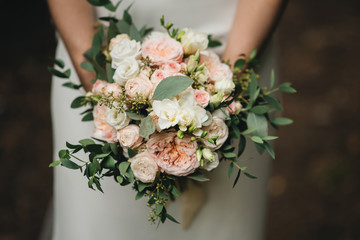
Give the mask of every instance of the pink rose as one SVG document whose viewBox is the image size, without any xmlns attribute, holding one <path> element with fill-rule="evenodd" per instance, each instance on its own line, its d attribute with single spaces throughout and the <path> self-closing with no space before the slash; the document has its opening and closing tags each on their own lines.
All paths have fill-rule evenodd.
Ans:
<svg viewBox="0 0 360 240">
<path fill-rule="evenodd" d="M 139 135 L 139 128 L 138 126 L 134 124 L 131 124 L 121 129 L 117 132 L 117 139 L 122 147 L 125 148 L 135 148 L 140 146 L 142 142 L 143 138 L 140 136 Z"/>
<path fill-rule="evenodd" d="M 151 136 L 146 145 L 149 153 L 151 154 L 162 171 L 172 175 L 179 176 L 186 176 L 194 172 L 200 165 L 200 164 L 196 157 L 196 153 L 197 145 L 196 141 L 191 141 L 189 136 L 185 136 L 182 140 L 178 138 L 176 132 L 170 131 L 172 132 L 166 132 L 156 133 Z"/>
<path fill-rule="evenodd" d="M 205 51 L 202 51 L 200 55 L 200 64 L 205 63 L 208 70 L 209 76 L 210 81 L 215 81 L 219 80 L 224 77 L 228 79 L 232 79 L 232 72 L 230 68 L 227 64 L 221 63 L 219 56 L 214 52 L 213 52 L 209 50 Z"/>
<path fill-rule="evenodd" d="M 229 132 L 227 126 L 223 120 L 219 118 L 214 116 L 210 125 L 204 127 L 201 129 L 208 132 L 208 133 L 205 138 L 209 138 L 213 137 L 218 136 L 217 140 L 215 145 L 202 138 L 201 140 L 205 147 L 209 148 L 212 150 L 216 150 L 220 148 L 224 143 L 227 140 Z"/>
<path fill-rule="evenodd" d="M 208 105 L 210 98 L 210 97 L 209 93 L 203 90 L 195 90 L 194 92 L 194 96 L 197 103 L 200 107 L 204 108 Z"/>
<path fill-rule="evenodd" d="M 156 70 L 155 70 L 151 77 L 151 82 L 155 85 L 156 85 L 164 79 L 170 76 L 169 73 L 163 70 L 159 69 L 158 69 Z"/>
<path fill-rule="evenodd" d="M 94 126 L 93 136 L 100 139 L 104 140 L 108 142 L 116 142 L 116 137 L 117 133 L 115 129 L 106 122 L 106 111 L 107 107 L 104 105 L 96 105 L 93 110 L 94 122 L 95 128 Z"/>
<path fill-rule="evenodd" d="M 131 98 L 133 98 L 137 96 L 138 95 L 140 95 L 147 99 L 149 96 L 153 87 L 153 86 L 149 79 L 145 78 L 137 77 L 138 78 L 134 78 L 127 81 L 125 85 L 125 91 L 127 95 Z"/>
<path fill-rule="evenodd" d="M 112 84 L 107 84 L 107 85 L 104 89 L 104 93 L 107 97 L 108 96 L 112 94 L 113 97 L 118 98 L 122 95 L 122 89 L 120 85 L 116 83 L 110 83 Z"/>
<path fill-rule="evenodd" d="M 167 35 L 161 34 L 160 35 L 156 34 L 151 36 L 143 42 L 142 47 L 142 55 L 144 58 L 149 57 L 152 62 L 157 65 L 161 65 L 161 64 L 166 62 L 173 61 L 179 63 L 181 62 L 183 55 L 183 49 L 180 43 Z"/>
<path fill-rule="evenodd" d="M 158 167 L 152 155 L 146 151 L 144 151 L 134 156 L 133 158 L 129 159 L 129 162 L 132 162 L 130 166 L 136 179 L 144 183 L 150 183 L 154 181 L 156 177 L 158 171 Z"/>
<path fill-rule="evenodd" d="M 170 75 L 177 73 L 181 70 L 181 65 L 179 63 L 175 62 L 165 62 L 162 66 L 161 64 L 161 69 L 168 73 Z"/>
<path fill-rule="evenodd" d="M 108 84 L 108 82 L 102 80 L 98 80 L 93 84 L 92 91 L 95 95 L 103 95 L 105 89 Z"/>
</svg>

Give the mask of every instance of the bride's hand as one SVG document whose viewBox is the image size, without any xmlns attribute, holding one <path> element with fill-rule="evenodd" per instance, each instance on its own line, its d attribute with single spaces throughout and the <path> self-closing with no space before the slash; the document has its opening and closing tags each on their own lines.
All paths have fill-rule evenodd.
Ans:
<svg viewBox="0 0 360 240">
<path fill-rule="evenodd" d="M 82 54 L 91 47 L 92 42 L 92 38 L 94 34 L 94 15 L 92 6 L 86 0 L 48 0 L 48 4 L 57 29 L 64 42 L 80 80 L 86 91 L 91 90 L 92 86 L 91 80 L 95 78 L 94 74 L 81 68 L 80 64 L 87 59 Z"/>
</svg>

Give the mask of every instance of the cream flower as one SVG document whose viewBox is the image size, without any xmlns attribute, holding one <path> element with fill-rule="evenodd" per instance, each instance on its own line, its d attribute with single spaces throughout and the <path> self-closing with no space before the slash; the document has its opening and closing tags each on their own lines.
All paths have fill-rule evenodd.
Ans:
<svg viewBox="0 0 360 240">
<path fill-rule="evenodd" d="M 110 83 L 112 84 L 107 84 L 107 85 L 104 89 L 104 93 L 106 96 L 110 96 L 111 95 L 116 98 L 120 97 L 122 94 L 122 89 L 120 85 L 116 83 Z"/>
<path fill-rule="evenodd" d="M 108 142 L 116 142 L 116 130 L 106 122 L 105 117 L 106 119 L 106 107 L 105 105 L 99 106 L 101 105 L 96 105 L 93 110 L 94 122 L 95 128 L 94 126 L 93 136 L 100 139 L 104 140 Z"/>
<path fill-rule="evenodd" d="M 211 122 L 209 126 L 207 126 L 203 127 L 203 130 L 208 132 L 206 138 L 210 138 L 213 137 L 218 136 L 217 140 L 215 145 L 209 142 L 205 139 L 201 139 L 201 140 L 205 147 L 206 147 L 214 151 L 215 150 L 219 149 L 224 143 L 227 140 L 229 132 L 228 128 L 224 121 L 222 119 L 213 116 L 212 122 Z"/>
<path fill-rule="evenodd" d="M 117 65 L 117 66 L 116 70 L 113 76 L 114 81 L 119 84 L 119 85 L 124 86 L 129 79 L 134 78 L 137 76 L 140 70 L 139 65 L 136 59 L 134 58 L 127 58 L 123 60 Z"/>
<path fill-rule="evenodd" d="M 183 28 L 185 29 L 181 30 L 185 32 L 183 36 L 181 38 L 181 44 L 183 48 L 185 54 L 192 54 L 196 52 L 198 50 L 205 50 L 207 47 L 209 42 L 208 37 L 209 36 L 205 33 L 199 32 L 195 30 L 187 28 Z"/>
<path fill-rule="evenodd" d="M 203 90 L 195 90 L 194 92 L 194 96 L 197 103 L 200 107 L 205 108 L 208 104 L 210 100 L 210 96 L 209 93 Z"/>
<path fill-rule="evenodd" d="M 174 126 L 179 122 L 179 118 L 180 108 L 178 101 L 176 99 L 172 100 L 168 99 L 161 100 L 163 101 L 155 100 L 152 105 L 154 113 L 158 116 L 158 125 L 160 129 L 166 129 Z"/>
<path fill-rule="evenodd" d="M 130 120 L 130 118 L 128 118 L 125 112 L 125 111 L 117 109 L 116 105 L 115 107 L 106 109 L 106 121 L 109 125 L 113 126 L 116 130 L 119 130 L 125 127 L 129 124 Z"/>
<path fill-rule="evenodd" d="M 110 55 L 112 58 L 112 68 L 116 69 L 120 64 L 123 61 L 128 58 L 131 58 L 136 59 L 140 57 L 141 52 L 141 48 L 140 43 L 133 40 L 124 39 L 123 41 L 122 41 L 118 44 L 116 44 L 110 53 Z"/>
<path fill-rule="evenodd" d="M 178 138 L 176 132 L 172 131 L 170 132 L 166 132 L 156 133 L 151 135 L 146 145 L 149 153 L 151 153 L 157 164 L 160 168 L 162 172 L 173 175 L 178 176 L 186 176 L 194 172 L 200 165 L 200 164 L 196 157 L 196 153 L 197 145 L 196 141 L 191 141 L 189 136 L 185 136 L 182 140 Z"/>
<path fill-rule="evenodd" d="M 126 81 L 125 88 L 126 94 L 131 98 L 133 98 L 139 95 L 143 96 L 146 100 L 148 98 L 153 86 L 149 79 L 139 77 L 128 80 L 127 83 Z"/>
<path fill-rule="evenodd" d="M 214 86 L 215 86 L 216 91 L 217 91 L 224 94 L 224 95 L 228 95 L 231 94 L 232 90 L 233 92 L 235 88 L 235 85 L 231 78 L 229 79 L 225 77 L 224 77 L 217 81 L 216 81 Z"/>
<path fill-rule="evenodd" d="M 203 169 L 207 170 L 205 171 L 210 171 L 218 167 L 219 163 L 219 158 L 217 153 L 215 152 L 213 152 L 214 159 L 213 161 L 207 160 L 209 159 L 204 158 L 204 164 L 202 168 Z"/>
<path fill-rule="evenodd" d="M 158 171 L 158 167 L 153 157 L 149 152 L 145 151 L 134 156 L 133 158 L 129 159 L 129 161 L 131 164 L 130 166 L 136 179 L 144 183 L 150 183 L 154 181 L 156 177 L 156 175 Z"/>
<path fill-rule="evenodd" d="M 108 81 L 98 80 L 93 84 L 92 91 L 95 95 L 104 95 L 104 91 L 107 85 L 108 85 Z"/>
<path fill-rule="evenodd" d="M 131 124 L 117 131 L 117 138 L 120 144 L 123 148 L 135 148 L 141 145 L 143 139 L 139 134 L 139 126 L 138 126 L 134 124 Z"/>
<path fill-rule="evenodd" d="M 116 45 L 120 43 L 124 40 L 126 40 L 124 39 L 130 40 L 130 39 L 129 35 L 125 34 L 118 34 L 118 35 L 110 40 L 109 48 L 109 52 L 110 50 L 111 52 L 115 45 Z"/>
</svg>

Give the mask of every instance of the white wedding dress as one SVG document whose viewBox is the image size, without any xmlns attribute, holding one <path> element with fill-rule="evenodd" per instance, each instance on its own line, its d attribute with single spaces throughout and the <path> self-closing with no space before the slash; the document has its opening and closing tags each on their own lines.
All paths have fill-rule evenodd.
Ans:
<svg viewBox="0 0 360 240">
<path fill-rule="evenodd" d="M 202 240 L 258 240 L 263 239 L 266 211 L 267 189 L 267 182 L 270 170 L 271 160 L 266 153 L 260 157 L 255 150 L 252 143 L 248 142 L 249 149 L 245 152 L 245 156 L 254 156 L 254 159 L 243 163 L 248 167 L 248 171 L 259 177 L 253 181 L 242 175 L 236 187 L 232 189 L 233 179 L 228 181 L 227 174 L 228 163 L 221 163 L 220 167 L 208 175 L 212 180 L 204 184 L 207 196 L 203 207 L 192 223 L 189 229 L 185 230 L 179 225 L 168 221 L 157 229 L 147 221 L 148 210 L 145 199 L 135 201 L 135 193 L 130 186 L 122 187 L 111 178 L 106 179 L 102 182 L 104 193 L 87 188 L 87 179 L 78 171 L 70 170 L 60 166 L 55 168 L 54 181 L 54 209 L 53 240 L 121 240 L 125 239 L 138 240 L 142 239 L 151 240 L 179 239 Z M 164 14 L 166 22 L 172 22 L 177 28 L 188 27 L 212 34 L 214 39 L 220 39 L 224 44 L 231 26 L 238 0 L 135 0 L 130 12 L 136 25 L 140 27 L 144 24 L 160 30 L 159 18 Z M 70 109 L 70 105 L 73 99 L 83 93 L 60 86 L 65 80 L 54 77 L 52 83 L 52 94 L 51 98 L 54 144 L 54 160 L 58 160 L 57 152 L 65 147 L 65 142 L 76 143 L 81 139 L 90 137 L 93 129 L 93 122 L 82 122 L 79 113 L 85 109 Z M 79 82 L 61 38 L 58 43 L 56 57 L 64 60 L 67 66 L 71 66 L 72 72 L 71 79 L 75 82 Z M 267 78 L 273 65 L 273 50 L 269 47 L 262 63 L 262 73 Z M 181 200 L 169 204 L 168 212 L 181 221 Z M 102 17 L 110 14 L 102 9 L 96 9 L 96 13 Z M 124 1 L 121 6 L 126 7 L 131 1 Z M 223 52 L 223 48 L 216 49 L 219 53 Z"/>
</svg>

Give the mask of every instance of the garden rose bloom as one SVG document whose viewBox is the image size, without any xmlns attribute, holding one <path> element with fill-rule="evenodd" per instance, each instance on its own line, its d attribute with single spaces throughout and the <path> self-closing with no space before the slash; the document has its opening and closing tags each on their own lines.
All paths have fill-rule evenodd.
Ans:
<svg viewBox="0 0 360 240">
<path fill-rule="evenodd" d="M 200 164 L 196 157 L 196 153 L 197 145 L 196 141 L 190 141 L 190 137 L 186 135 L 183 139 L 179 139 L 176 132 L 170 131 L 172 132 L 166 132 L 156 133 L 151 136 L 146 145 L 149 153 L 151 154 L 162 171 L 172 175 L 179 176 L 185 176 L 190 174 L 194 172 L 200 165 Z"/>
<path fill-rule="evenodd" d="M 203 90 L 195 90 L 194 92 L 194 96 L 197 103 L 200 107 L 205 108 L 208 104 L 210 100 L 210 96 L 209 93 Z"/>
<path fill-rule="evenodd" d="M 219 56 L 214 52 L 209 50 L 205 50 L 207 51 L 202 51 L 200 55 L 200 64 L 205 63 L 208 70 L 209 79 L 212 81 L 216 81 L 222 79 L 220 78 L 224 77 L 228 79 L 232 79 L 233 75 L 231 70 L 229 66 L 227 64 L 221 63 Z"/>
<path fill-rule="evenodd" d="M 129 159 L 129 161 L 131 164 L 130 166 L 133 172 L 135 178 L 144 183 L 150 183 L 154 181 L 156 177 L 156 175 L 158 171 L 158 167 L 152 155 L 146 151 L 144 151 L 134 156 L 133 158 Z"/>
<path fill-rule="evenodd" d="M 209 36 L 205 33 L 199 32 L 195 30 L 187 28 L 184 28 L 182 31 L 186 32 L 185 33 L 181 38 L 181 42 L 185 54 L 192 54 L 196 52 L 198 50 L 205 50 L 207 47 L 209 42 L 208 37 Z"/>
<path fill-rule="evenodd" d="M 126 58 L 119 63 L 115 72 L 113 76 L 114 81 L 119 84 L 119 85 L 124 86 L 129 79 L 134 78 L 137 76 L 140 70 L 139 65 L 136 59 L 134 58 Z"/>
<path fill-rule="evenodd" d="M 112 84 L 107 84 L 107 85 L 104 89 L 104 93 L 107 97 L 108 96 L 112 94 L 113 97 L 117 98 L 121 96 L 122 94 L 122 89 L 120 85 L 116 83 L 110 83 Z"/>
<path fill-rule="evenodd" d="M 136 78 L 134 78 L 127 81 L 125 85 L 125 91 L 128 96 L 132 98 L 136 97 L 137 94 L 142 96 L 147 99 L 153 87 L 153 86 L 149 79 L 138 77 Z"/>
<path fill-rule="evenodd" d="M 179 63 L 181 62 L 183 55 L 183 50 L 181 44 L 177 41 L 167 35 L 161 35 L 155 34 L 157 35 L 152 35 L 143 42 L 142 47 L 142 55 L 144 58 L 149 57 L 152 62 L 159 65 L 166 62 L 173 61 Z"/>
<path fill-rule="evenodd" d="M 126 40 L 124 39 L 130 40 L 130 39 L 129 35 L 125 34 L 118 34 L 118 35 L 110 40 L 109 48 L 109 52 L 110 50 L 111 52 L 115 45 L 116 45 L 120 43 L 124 40 Z"/>
<path fill-rule="evenodd" d="M 155 85 L 156 85 L 164 79 L 170 76 L 169 73 L 163 70 L 159 69 L 158 69 L 156 70 L 155 70 L 151 77 L 151 82 Z"/>
<path fill-rule="evenodd" d="M 139 135 L 139 126 L 138 126 L 134 124 L 131 124 L 117 131 L 117 139 L 122 147 L 125 148 L 135 148 L 140 146 L 142 142 L 143 138 Z"/>
<path fill-rule="evenodd" d="M 205 139 L 201 139 L 201 140 L 205 147 L 206 147 L 214 151 L 220 148 L 228 138 L 229 131 L 227 126 L 223 120 L 213 115 L 213 119 L 209 126 L 203 127 L 203 130 L 208 132 L 206 138 L 215 137 L 213 136 L 218 136 L 218 138 L 215 145 L 209 142 Z"/>
<path fill-rule="evenodd" d="M 170 61 L 169 62 L 165 62 L 162 66 L 161 64 L 161 69 L 170 75 L 177 73 L 181 70 L 181 65 L 179 63 Z"/>
<path fill-rule="evenodd" d="M 122 61 L 128 58 L 138 59 L 140 56 L 141 52 L 141 48 L 140 43 L 133 40 L 124 39 L 123 41 L 122 41 L 118 44 L 116 44 L 110 53 L 110 55 L 112 59 L 112 68 L 116 69 Z"/>
<path fill-rule="evenodd" d="M 93 84 L 92 91 L 95 95 L 103 95 L 104 93 L 105 88 L 108 84 L 108 82 L 106 81 L 100 80 L 98 80 Z"/>
<path fill-rule="evenodd" d="M 106 119 L 106 108 L 108 108 L 104 105 L 100 106 L 101 105 L 95 105 L 93 110 L 94 122 L 95 128 L 94 126 L 93 136 L 100 139 L 104 140 L 108 142 L 116 142 L 116 130 L 106 122 L 105 117 Z"/>
</svg>

